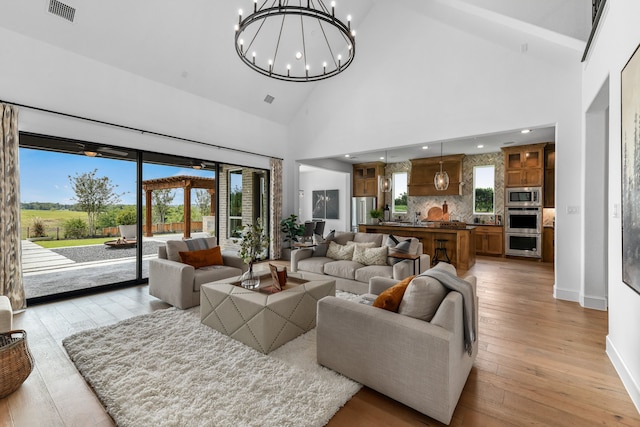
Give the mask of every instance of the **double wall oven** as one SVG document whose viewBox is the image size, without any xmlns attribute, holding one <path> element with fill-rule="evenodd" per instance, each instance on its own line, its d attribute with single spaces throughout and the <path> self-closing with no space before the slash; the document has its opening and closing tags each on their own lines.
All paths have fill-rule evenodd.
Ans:
<svg viewBox="0 0 640 427">
<path fill-rule="evenodd" d="M 505 255 L 542 258 L 542 214 L 541 191 L 541 187 L 528 187 L 524 188 L 507 188 L 505 200 Z"/>
</svg>

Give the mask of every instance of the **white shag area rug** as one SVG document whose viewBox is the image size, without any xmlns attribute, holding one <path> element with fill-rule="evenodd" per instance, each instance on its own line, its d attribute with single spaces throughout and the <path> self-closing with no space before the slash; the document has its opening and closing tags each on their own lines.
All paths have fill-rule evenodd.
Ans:
<svg viewBox="0 0 640 427">
<path fill-rule="evenodd" d="M 123 426 L 323 426 L 362 386 L 335 372 L 318 365 L 316 361 L 316 340 L 315 329 L 265 355 L 200 323 L 199 306 L 185 311 L 172 308 L 129 319 L 110 326 L 84 331 L 65 338 L 63 344 L 73 363 L 91 386 L 117 425 Z M 338 291 L 337 296 L 350 299 L 354 295 Z"/>
</svg>

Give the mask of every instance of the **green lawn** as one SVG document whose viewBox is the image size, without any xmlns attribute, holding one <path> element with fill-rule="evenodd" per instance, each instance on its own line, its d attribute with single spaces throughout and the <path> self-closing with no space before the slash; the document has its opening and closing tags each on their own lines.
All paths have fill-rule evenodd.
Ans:
<svg viewBox="0 0 640 427">
<path fill-rule="evenodd" d="M 64 236 L 63 223 L 68 220 L 71 219 L 79 218 L 87 221 L 87 214 L 84 212 L 60 210 L 27 210 L 21 209 L 21 238 L 25 239 L 31 236 L 27 236 L 27 228 L 29 228 L 29 232 L 31 233 L 33 229 L 33 218 L 39 218 L 44 222 L 46 231 L 49 237 L 62 239 Z"/>
<path fill-rule="evenodd" d="M 102 244 L 107 241 L 114 240 L 114 237 L 104 237 L 102 238 L 80 239 L 58 240 L 51 240 L 35 241 L 35 243 L 43 247 L 48 249 L 73 246 L 84 246 L 89 245 Z"/>
</svg>

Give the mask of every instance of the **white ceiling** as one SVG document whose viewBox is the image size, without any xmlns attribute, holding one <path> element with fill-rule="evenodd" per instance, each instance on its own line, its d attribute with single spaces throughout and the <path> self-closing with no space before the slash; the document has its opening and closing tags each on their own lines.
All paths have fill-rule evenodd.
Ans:
<svg viewBox="0 0 640 427">
<path fill-rule="evenodd" d="M 465 154 L 469 155 L 499 152 L 502 147 L 548 142 L 555 143 L 555 126 L 530 129 L 530 133 L 523 133 L 519 130 L 486 135 L 480 135 L 468 138 L 402 147 L 395 147 L 391 150 L 385 151 L 375 151 L 350 154 L 350 158 L 335 158 L 335 160 L 351 163 L 361 163 L 379 161 L 390 163 L 395 163 L 418 158 L 424 158 L 440 156 L 442 147 L 442 155 L 459 154 Z"/>
<path fill-rule="evenodd" d="M 238 21 L 238 9 L 252 10 L 252 0 L 226 0 L 222 1 L 188 0 L 177 1 L 161 0 L 111 0 L 106 2 L 67 0 L 61 2 L 76 8 L 75 21 L 71 23 L 48 12 L 49 0 L 0 2 L 0 26 L 146 78 L 284 125 L 288 125 L 318 83 L 295 83 L 278 81 L 258 74 L 242 63 L 235 53 L 233 25 Z M 589 0 L 402 0 L 396 0 L 398 5 L 413 13 L 425 14 L 478 36 L 497 42 L 522 45 L 521 40 L 526 40 L 532 47 L 542 43 L 542 48 L 532 50 L 556 58 L 578 57 L 590 30 L 589 14 L 591 5 Z M 457 143 L 454 152 L 467 152 L 483 142 L 487 150 L 496 151 L 506 142 L 525 143 L 555 140 L 552 126 L 522 136 L 517 130 L 499 135 L 481 136 Z M 380 0 L 337 0 L 336 15 L 344 19 L 352 14 L 352 27 L 357 30 Z M 389 161 L 398 161 L 416 157 L 427 157 L 426 152 L 417 147 L 399 147 L 388 153 Z M 377 160 L 381 153 L 357 153 L 356 161 Z M 263 101 L 268 94 L 276 98 L 271 105 Z M 359 31 L 357 40 L 366 42 L 367 36 Z M 449 140 L 444 149 L 445 155 L 448 151 Z M 432 154 L 436 147 L 430 147 L 428 151 Z"/>
</svg>

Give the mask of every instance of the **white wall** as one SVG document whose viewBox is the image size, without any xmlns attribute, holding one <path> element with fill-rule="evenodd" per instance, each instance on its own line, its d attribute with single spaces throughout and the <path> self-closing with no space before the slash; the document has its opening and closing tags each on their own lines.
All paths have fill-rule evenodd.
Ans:
<svg viewBox="0 0 640 427">
<path fill-rule="evenodd" d="M 356 59 L 347 71 L 338 77 L 319 83 L 290 127 L 290 149 L 295 158 L 306 158 L 336 156 L 351 152 L 381 150 L 391 146 L 411 145 L 545 125 L 556 125 L 556 204 L 556 273 L 555 296 L 579 302 L 582 284 L 580 247 L 582 243 L 582 229 L 579 215 L 567 215 L 567 206 L 576 206 L 581 213 L 584 195 L 580 190 L 583 175 L 581 142 L 581 66 L 577 59 L 559 63 L 522 53 L 517 49 L 497 44 L 410 10 L 404 10 L 391 2 L 377 2 L 358 34 L 359 39 Z"/>
<path fill-rule="evenodd" d="M 347 173 L 315 168 L 307 168 L 300 172 L 299 185 L 304 194 L 300 199 L 299 212 L 296 212 L 301 222 L 307 221 L 312 219 L 312 192 L 319 190 L 339 190 L 339 219 L 335 220 L 326 219 L 325 230 L 325 236 L 330 230 L 345 231 L 350 231 L 351 216 L 351 175 Z M 288 216 L 287 210 L 284 215 Z"/>
<path fill-rule="evenodd" d="M 619 211 L 621 204 L 621 83 L 620 74 L 622 69 L 640 43 L 640 28 L 637 24 L 637 18 L 640 14 L 640 3 L 636 0 L 620 0 L 608 2 L 601 20 L 600 27 L 584 67 L 583 82 L 583 111 L 587 112 L 589 107 L 597 97 L 603 85 L 608 79 L 609 89 L 609 143 L 608 162 L 609 176 L 608 199 L 608 241 L 609 251 L 608 258 L 609 268 L 608 273 L 609 333 L 607 337 L 607 352 L 631 396 L 636 406 L 640 411 L 640 338 L 640 295 L 622 282 L 621 237 L 621 218 Z"/>
<path fill-rule="evenodd" d="M 0 70 L 0 100 L 28 105 L 156 132 L 278 157 L 285 157 L 286 127 L 155 82 L 7 30 L 0 27 L 0 56 L 2 63 Z M 19 129 L 29 131 L 111 144 L 204 159 L 265 168 L 270 166 L 267 158 L 177 141 L 73 120 L 21 108 Z"/>
</svg>

